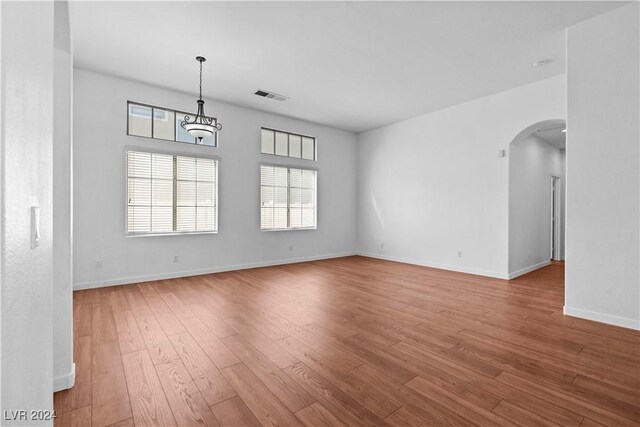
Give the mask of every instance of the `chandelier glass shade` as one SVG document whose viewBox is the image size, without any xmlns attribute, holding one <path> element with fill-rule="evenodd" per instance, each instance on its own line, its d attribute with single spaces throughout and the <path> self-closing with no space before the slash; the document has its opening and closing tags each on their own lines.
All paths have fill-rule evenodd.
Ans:
<svg viewBox="0 0 640 427">
<path fill-rule="evenodd" d="M 198 104 L 196 116 L 192 120 L 190 116 L 186 115 L 181 123 L 181 127 L 185 129 L 190 134 L 195 137 L 200 141 L 204 138 L 211 136 L 222 128 L 221 124 L 216 122 L 214 125 L 214 118 L 205 116 L 204 107 L 204 101 L 202 98 L 202 63 L 207 60 L 203 57 L 199 56 L 195 58 L 200 64 L 200 83 Z"/>
</svg>

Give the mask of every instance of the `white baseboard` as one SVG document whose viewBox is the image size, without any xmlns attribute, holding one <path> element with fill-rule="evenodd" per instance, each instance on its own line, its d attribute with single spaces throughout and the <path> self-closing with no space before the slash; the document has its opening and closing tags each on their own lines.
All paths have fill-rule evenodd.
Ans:
<svg viewBox="0 0 640 427">
<path fill-rule="evenodd" d="M 469 268 L 428 262 L 400 257 L 390 256 L 374 253 L 364 252 L 360 252 L 356 255 L 385 260 L 404 263 L 451 271 L 477 275 L 501 279 L 508 279 L 508 277 L 505 273 Z"/>
<path fill-rule="evenodd" d="M 613 325 L 636 330 L 640 330 L 640 319 L 626 318 L 608 314 L 582 309 L 571 307 L 565 305 L 563 309 L 564 314 L 570 316 Z"/>
<path fill-rule="evenodd" d="M 329 254 L 280 260 L 259 262 L 216 267 L 212 268 L 189 270 L 157 274 L 133 276 L 78 283 L 74 284 L 73 290 L 80 290 L 136 283 L 148 281 L 169 279 L 207 274 L 246 269 L 289 264 L 312 261 L 335 258 L 357 255 L 357 252 L 345 252 L 341 253 Z"/>
<path fill-rule="evenodd" d="M 508 275 L 508 279 L 513 279 L 517 277 L 521 276 L 530 272 L 546 266 L 550 265 L 551 261 L 550 260 L 546 260 L 546 261 L 541 262 L 525 268 L 518 270 L 514 272 L 510 272 Z"/>
<path fill-rule="evenodd" d="M 358 255 L 367 257 L 428 267 L 507 280 L 517 277 L 550 264 L 550 261 L 545 261 L 523 269 L 508 274 L 491 271 L 427 262 L 411 259 L 367 252 L 346 252 L 338 253 L 271 261 L 240 264 L 203 269 L 190 270 L 150 275 L 132 276 L 127 277 L 80 283 L 75 284 L 73 290 L 79 290 L 142 282 L 200 275 L 221 272 L 254 268 L 289 264 L 312 261 Z M 570 316 L 581 318 L 631 329 L 640 330 L 640 320 L 616 316 L 587 310 L 564 306 L 564 314 Z M 70 373 L 54 379 L 54 391 L 64 390 L 72 387 L 75 382 L 75 362 Z"/>
<path fill-rule="evenodd" d="M 54 378 L 53 383 L 53 391 L 55 392 L 71 388 L 75 385 L 76 366 L 73 362 L 71 370 L 68 374 Z"/>
</svg>

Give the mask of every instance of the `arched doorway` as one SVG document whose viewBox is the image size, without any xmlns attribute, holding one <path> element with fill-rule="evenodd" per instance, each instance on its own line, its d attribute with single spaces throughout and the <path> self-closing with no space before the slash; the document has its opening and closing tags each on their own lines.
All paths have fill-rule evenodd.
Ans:
<svg viewBox="0 0 640 427">
<path fill-rule="evenodd" d="M 565 204 L 566 120 L 556 119 L 536 123 L 526 128 L 513 139 L 509 147 L 509 278 L 514 278 L 547 265 L 553 260 L 564 260 L 564 208 Z"/>
</svg>

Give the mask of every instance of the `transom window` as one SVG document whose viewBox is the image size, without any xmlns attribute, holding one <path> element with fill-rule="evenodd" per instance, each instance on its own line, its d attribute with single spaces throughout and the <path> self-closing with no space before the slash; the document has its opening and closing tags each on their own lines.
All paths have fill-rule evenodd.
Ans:
<svg viewBox="0 0 640 427">
<path fill-rule="evenodd" d="M 317 227 L 316 190 L 316 171 L 312 170 L 265 165 L 261 165 L 261 230 L 313 229 Z"/>
<path fill-rule="evenodd" d="M 307 160 L 316 160 L 316 138 L 293 133 L 275 130 L 267 128 L 261 128 L 261 153 L 295 158 L 299 158 Z"/>
<path fill-rule="evenodd" d="M 151 234 L 193 232 L 217 232 L 217 177 L 218 161 L 210 158 L 200 158 L 167 154 L 133 151 L 127 151 L 127 221 L 126 230 L 128 234 Z"/>
<path fill-rule="evenodd" d="M 195 114 L 183 112 L 165 108 L 128 101 L 128 112 L 127 135 L 151 138 L 170 141 L 196 144 L 196 137 L 190 135 L 186 130 L 182 128 L 181 124 L 186 114 L 193 118 Z M 217 147 L 217 133 L 198 142 L 199 145 Z M 215 117 L 212 125 L 216 124 Z"/>
</svg>

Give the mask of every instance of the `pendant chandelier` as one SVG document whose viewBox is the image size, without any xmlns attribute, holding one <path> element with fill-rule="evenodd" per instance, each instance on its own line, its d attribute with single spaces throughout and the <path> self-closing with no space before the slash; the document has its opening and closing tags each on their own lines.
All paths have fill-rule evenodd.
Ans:
<svg viewBox="0 0 640 427">
<path fill-rule="evenodd" d="M 207 60 L 201 56 L 196 57 L 196 59 L 200 64 L 200 81 L 199 94 L 197 113 L 194 119 L 190 121 L 190 116 L 186 115 L 181 123 L 181 127 L 183 128 L 200 141 L 204 138 L 211 136 L 222 128 L 220 123 L 213 124 L 214 119 L 205 115 L 204 110 L 204 102 L 202 98 L 202 63 Z"/>
</svg>

